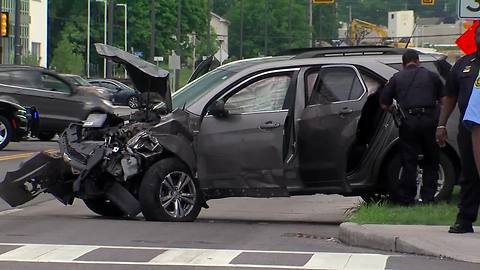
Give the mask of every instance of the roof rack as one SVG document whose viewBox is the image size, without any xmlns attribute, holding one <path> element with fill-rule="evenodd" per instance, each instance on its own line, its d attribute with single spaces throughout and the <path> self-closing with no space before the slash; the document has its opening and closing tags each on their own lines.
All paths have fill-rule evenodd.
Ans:
<svg viewBox="0 0 480 270">
<path fill-rule="evenodd" d="M 290 49 L 282 52 L 277 55 L 294 55 L 293 59 L 312 58 L 318 57 L 341 56 L 350 56 L 373 55 L 402 55 L 408 49 L 404 48 L 397 48 L 385 46 L 346 46 L 342 47 L 330 47 L 308 48 L 304 48 Z M 423 54 L 420 51 L 419 54 Z"/>
</svg>

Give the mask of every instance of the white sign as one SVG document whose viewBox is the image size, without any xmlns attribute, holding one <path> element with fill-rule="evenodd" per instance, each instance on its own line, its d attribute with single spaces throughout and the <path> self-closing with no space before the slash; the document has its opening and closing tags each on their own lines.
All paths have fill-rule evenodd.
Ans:
<svg viewBox="0 0 480 270">
<path fill-rule="evenodd" d="M 174 54 L 173 55 L 169 55 L 169 68 L 175 70 L 179 70 L 181 68 L 180 57 L 178 55 Z"/>
<path fill-rule="evenodd" d="M 469 19 L 476 19 L 480 18 L 480 0 L 459 0 L 458 14 L 459 18 Z"/>
<path fill-rule="evenodd" d="M 220 48 L 219 50 L 214 56 L 222 65 L 223 63 L 226 59 L 227 59 L 229 55 L 228 54 L 225 50 L 226 49 Z"/>
<path fill-rule="evenodd" d="M 157 62 L 161 62 L 165 59 L 161 56 L 154 56 L 154 61 Z"/>
</svg>

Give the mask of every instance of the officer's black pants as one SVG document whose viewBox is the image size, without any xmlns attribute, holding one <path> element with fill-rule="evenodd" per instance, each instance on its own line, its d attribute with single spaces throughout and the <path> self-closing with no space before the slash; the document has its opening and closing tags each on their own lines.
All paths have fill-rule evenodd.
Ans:
<svg viewBox="0 0 480 270">
<path fill-rule="evenodd" d="M 462 163 L 463 178 L 460 183 L 461 188 L 459 208 L 459 212 L 457 216 L 457 222 L 472 223 L 476 221 L 478 215 L 480 200 L 480 180 L 475 163 L 472 145 L 471 134 L 462 124 L 459 129 L 458 142 Z"/>
<path fill-rule="evenodd" d="M 413 203 L 417 192 L 417 175 L 418 155 L 423 153 L 423 183 L 421 191 L 421 197 L 423 202 L 432 202 L 437 189 L 438 176 L 439 148 L 436 142 L 435 136 L 437 124 L 436 118 L 429 114 L 419 114 L 415 115 L 408 115 L 407 119 L 402 124 L 399 131 L 401 147 L 401 161 L 404 169 L 400 181 L 398 188 L 398 200 L 402 203 Z"/>
</svg>

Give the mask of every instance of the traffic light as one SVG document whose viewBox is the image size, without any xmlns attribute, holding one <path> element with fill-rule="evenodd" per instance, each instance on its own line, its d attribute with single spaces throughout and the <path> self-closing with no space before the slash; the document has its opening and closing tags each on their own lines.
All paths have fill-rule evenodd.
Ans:
<svg viewBox="0 0 480 270">
<path fill-rule="evenodd" d="M 427 5 L 431 6 L 435 5 L 435 0 L 421 0 L 421 4 L 423 5 Z"/>
<path fill-rule="evenodd" d="M 9 13 L 7 12 L 1 12 L 0 27 L 0 33 L 1 37 L 8 37 L 9 33 Z"/>
<path fill-rule="evenodd" d="M 331 4 L 335 3 L 335 0 L 312 0 L 312 3 L 315 4 Z"/>
</svg>

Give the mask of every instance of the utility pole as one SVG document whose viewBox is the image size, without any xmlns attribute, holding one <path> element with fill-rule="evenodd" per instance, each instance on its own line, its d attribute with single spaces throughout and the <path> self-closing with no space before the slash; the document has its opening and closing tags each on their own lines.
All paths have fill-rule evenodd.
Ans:
<svg viewBox="0 0 480 270">
<path fill-rule="evenodd" d="M 87 52 L 86 53 L 86 72 L 87 78 L 90 78 L 90 30 L 91 12 L 91 1 L 89 0 L 87 0 L 87 41 L 86 48 Z M 0 0 L 0 2 L 1 4 L 1 0 Z"/>
<path fill-rule="evenodd" d="M 125 8 L 124 9 L 124 51 L 127 52 L 128 52 L 128 12 L 128 7 L 127 3 L 122 3 L 124 4 L 118 3 L 116 6 Z M 126 69 L 124 69 L 124 76 L 126 80 L 128 77 Z"/>
<path fill-rule="evenodd" d="M 103 0 L 104 4 L 104 44 L 108 44 L 107 41 L 107 0 Z M 107 60 L 108 59 L 104 58 L 103 73 L 103 78 L 107 78 Z"/>
<path fill-rule="evenodd" d="M 241 7 L 239 8 L 241 8 L 240 13 L 241 11 L 240 18 L 240 49 L 239 56 L 240 54 L 240 59 L 243 59 L 243 41 L 244 23 L 244 0 L 241 0 L 241 4 L 240 2 Z"/>
<path fill-rule="evenodd" d="M 155 51 L 156 37 L 156 15 L 155 0 L 151 0 L 150 3 L 150 7 L 151 27 L 150 46 L 150 51 L 149 56 L 150 62 L 154 62 Z"/>
<path fill-rule="evenodd" d="M 270 0 L 263 0 L 265 1 L 264 8 L 264 56 L 267 56 L 268 52 L 268 1 Z"/>
<path fill-rule="evenodd" d="M 313 29 L 312 10 L 313 12 L 312 2 L 313 1 L 309 0 L 307 2 L 308 15 L 309 23 L 309 30 L 308 28 L 309 34 L 309 46 L 312 47 L 313 47 L 313 33 L 312 29 Z"/>
<path fill-rule="evenodd" d="M 114 16 L 115 0 L 109 0 L 108 11 L 108 43 L 106 44 L 113 46 L 114 24 Z M 112 61 L 108 59 L 107 64 L 107 78 L 111 78 L 113 74 L 112 73 Z"/>
<path fill-rule="evenodd" d="M 182 0 L 177 0 L 178 6 L 177 14 L 177 18 L 176 41 L 177 42 L 176 47 L 176 53 L 180 59 L 180 64 L 181 62 L 181 27 L 182 7 Z M 179 69 L 175 71 L 175 90 L 178 90 L 180 87 L 180 69 Z M 181 68 L 181 63 L 180 66 Z"/>
<path fill-rule="evenodd" d="M 352 9 L 351 5 L 348 6 L 349 12 L 349 25 L 351 25 L 352 21 Z"/>
<path fill-rule="evenodd" d="M 14 57 L 14 63 L 18 65 L 21 64 L 21 41 L 20 37 L 21 33 L 20 29 L 21 17 L 20 19 L 21 14 L 20 9 L 21 11 L 21 2 L 20 0 L 16 0 L 15 3 L 15 17 L 14 38 L 14 48 L 15 52 Z"/>
<path fill-rule="evenodd" d="M 292 4 L 292 0 L 289 0 L 288 7 L 289 12 L 288 13 L 288 35 L 289 47 L 293 46 L 292 45 L 292 30 L 291 32 L 292 25 L 291 14 Z"/>
<path fill-rule="evenodd" d="M 207 54 L 210 56 L 212 54 L 211 49 L 211 28 L 210 24 L 211 20 L 211 0 L 207 0 Z"/>
<path fill-rule="evenodd" d="M 195 70 L 196 51 L 196 33 L 195 30 L 192 34 L 192 38 L 193 48 L 192 56 L 193 62 L 192 60 L 193 65 L 192 66 L 192 70 Z"/>
</svg>

